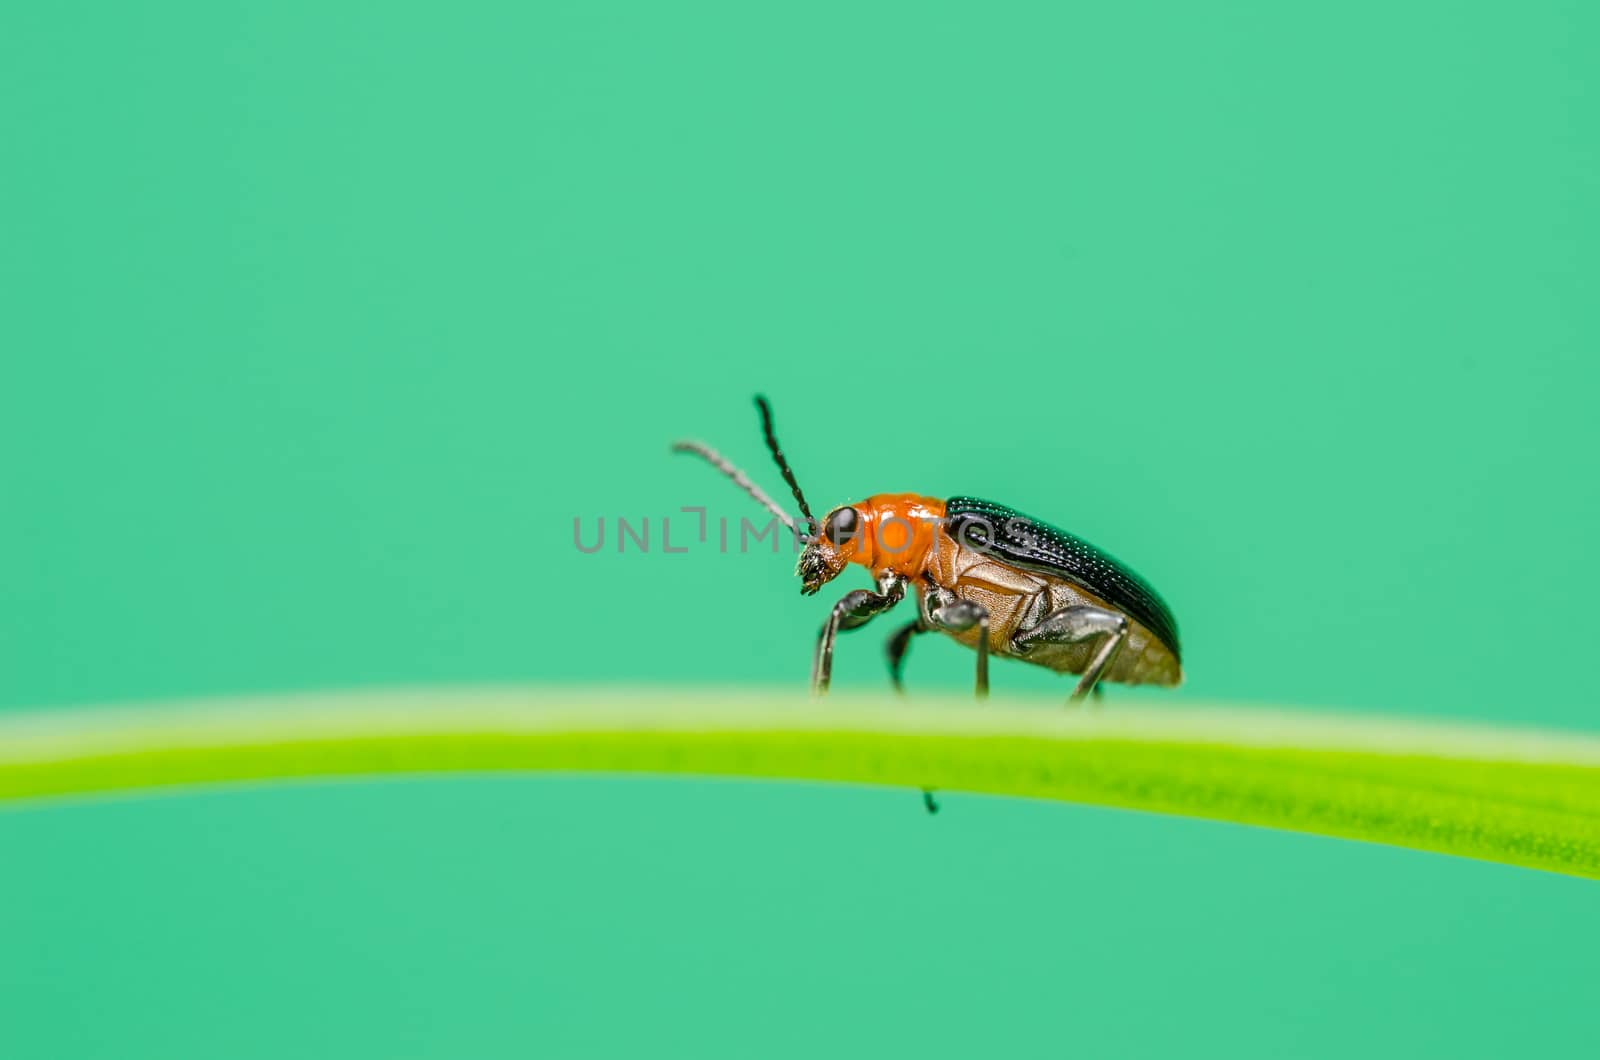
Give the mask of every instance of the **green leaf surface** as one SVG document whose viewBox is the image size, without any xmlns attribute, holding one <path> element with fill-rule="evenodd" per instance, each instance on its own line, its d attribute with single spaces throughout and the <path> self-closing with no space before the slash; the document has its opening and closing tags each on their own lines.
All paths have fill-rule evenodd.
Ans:
<svg viewBox="0 0 1600 1060">
<path fill-rule="evenodd" d="M 1600 879 L 1600 739 L 1593 735 L 1278 712 L 1213 709 L 1064 709 L 1059 705 L 851 699 L 814 700 L 762 691 L 492 690 L 446 689 L 224 700 L 162 706 L 80 708 L 0 715 L 0 800 L 29 800 L 199 785 L 305 778 L 506 771 L 684 774 L 854 783 L 1048 799 L 1218 820 L 1395 845 Z"/>
</svg>

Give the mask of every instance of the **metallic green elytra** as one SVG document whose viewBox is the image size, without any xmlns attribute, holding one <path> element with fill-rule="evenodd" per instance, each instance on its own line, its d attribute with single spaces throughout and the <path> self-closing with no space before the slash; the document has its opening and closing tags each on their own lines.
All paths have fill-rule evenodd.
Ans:
<svg viewBox="0 0 1600 1060">
<path fill-rule="evenodd" d="M 1181 657 L 1177 624 L 1169 607 L 1146 581 L 1125 565 L 1076 536 L 1004 505 L 972 497 L 951 497 L 946 503 L 946 529 L 960 543 L 982 548 L 1016 566 L 1064 577 L 1129 614 L 1157 636 L 1175 656 Z"/>
</svg>

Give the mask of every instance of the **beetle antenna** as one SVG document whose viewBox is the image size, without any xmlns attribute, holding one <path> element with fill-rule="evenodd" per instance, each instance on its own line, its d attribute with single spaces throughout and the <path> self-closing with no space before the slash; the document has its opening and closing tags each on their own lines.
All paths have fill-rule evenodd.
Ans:
<svg viewBox="0 0 1600 1060">
<path fill-rule="evenodd" d="M 794 475 L 775 437 L 772 412 L 765 396 L 757 395 L 755 401 L 760 411 L 766 443 L 774 458 L 784 479 L 789 486 L 808 525 L 807 537 L 816 537 L 817 523 Z"/>
<path fill-rule="evenodd" d="M 684 440 L 675 442 L 671 446 L 672 451 L 692 453 L 701 457 L 729 478 L 744 492 L 774 515 L 793 532 L 799 533 L 796 520 L 786 512 L 738 468 L 710 446 L 697 441 Z"/>
</svg>

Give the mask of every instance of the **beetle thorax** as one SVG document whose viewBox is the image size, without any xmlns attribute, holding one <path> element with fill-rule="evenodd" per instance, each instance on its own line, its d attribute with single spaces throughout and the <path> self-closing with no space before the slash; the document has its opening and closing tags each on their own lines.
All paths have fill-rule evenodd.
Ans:
<svg viewBox="0 0 1600 1060">
<path fill-rule="evenodd" d="M 865 566 L 875 574 L 890 570 L 908 578 L 917 578 L 926 567 L 930 556 L 936 547 L 946 508 L 942 500 L 911 493 L 874 495 L 852 506 L 862 515 L 859 539 L 846 557 L 847 561 Z"/>
</svg>

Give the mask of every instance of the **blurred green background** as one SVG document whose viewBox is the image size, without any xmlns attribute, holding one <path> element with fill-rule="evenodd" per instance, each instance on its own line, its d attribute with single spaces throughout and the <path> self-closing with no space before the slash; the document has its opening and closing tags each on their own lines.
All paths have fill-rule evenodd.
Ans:
<svg viewBox="0 0 1600 1060">
<path fill-rule="evenodd" d="M 760 513 L 705 468 L 666 453 L 671 437 L 703 436 L 776 491 L 748 398 L 765 390 L 800 478 L 819 509 L 887 489 L 988 496 L 1067 526 L 1128 561 L 1159 586 L 1181 619 L 1189 682 L 1162 702 L 1227 701 L 1600 728 L 1593 676 L 1599 513 L 1595 469 L 1599 14 L 1587 3 L 1351 3 L 1323 8 L 1229 1 L 1217 4 L 545 4 L 67 3 L 7 9 L 0 26 L 0 708 L 227 693 L 447 682 L 801 685 L 826 600 L 800 599 L 787 556 L 660 551 L 660 519 L 690 504 L 733 518 Z M 1594 1041 L 1600 926 L 1591 883 L 1397 850 L 1099 810 L 954 796 L 929 820 L 909 793 L 707 781 L 473 778 L 295 786 L 0 813 L 0 1056 L 10 1057 L 547 1056 L 1494 1056 L 1582 1049 Z M 913 651 L 912 688 L 965 688 L 971 657 L 931 638 Z M 898 618 L 842 641 L 838 686 L 881 686 L 880 642 Z M 1000 664 L 1001 695 L 1063 697 L 1052 674 Z M 616 517 L 652 521 L 651 552 L 615 552 Z M 604 516 L 610 537 L 593 556 L 572 543 Z"/>
</svg>

